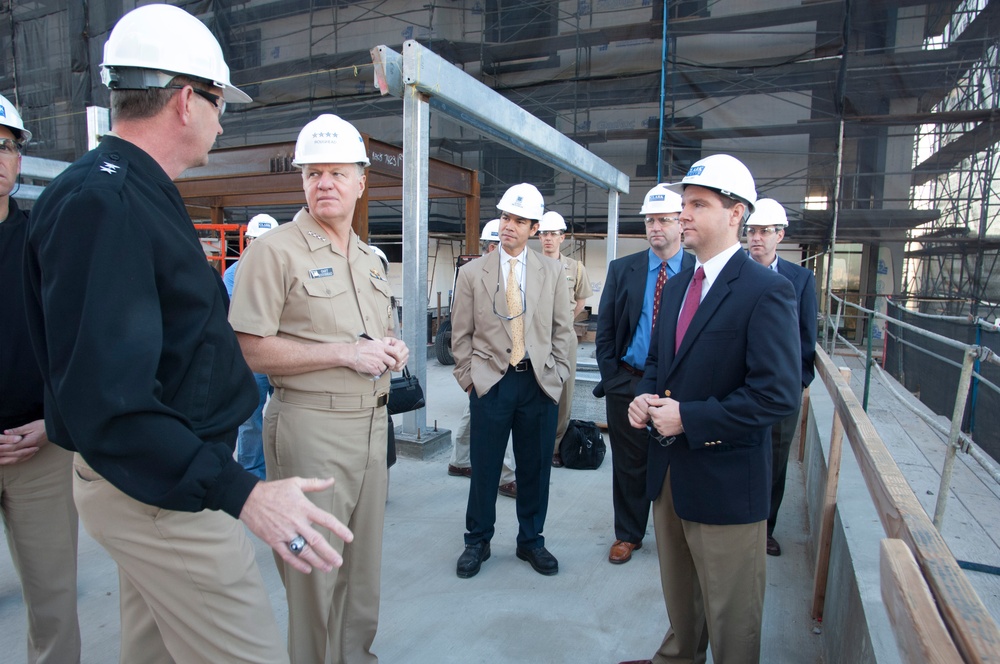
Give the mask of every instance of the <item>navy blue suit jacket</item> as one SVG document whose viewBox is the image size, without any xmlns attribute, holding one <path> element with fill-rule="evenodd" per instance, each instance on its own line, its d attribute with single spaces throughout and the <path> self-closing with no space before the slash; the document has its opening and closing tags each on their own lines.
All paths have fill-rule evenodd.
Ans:
<svg viewBox="0 0 1000 664">
<path fill-rule="evenodd" d="M 793 285 L 798 305 L 799 328 L 802 362 L 802 388 L 808 387 L 814 377 L 815 350 L 817 337 L 817 320 L 818 306 L 815 285 L 815 278 L 812 271 L 778 257 L 777 262 L 778 273 L 790 280 Z"/>
<path fill-rule="evenodd" d="M 650 436 L 647 472 L 647 497 L 657 499 L 669 468 L 676 513 L 683 519 L 708 524 L 742 524 L 765 520 L 768 516 L 771 479 L 770 425 L 794 412 L 800 401 L 801 361 L 795 296 L 791 282 L 738 251 L 726 264 L 701 303 L 675 356 L 676 322 L 693 269 L 688 269 L 666 283 L 660 312 L 661 320 L 637 392 L 664 395 L 666 390 L 679 402 L 684 431 L 666 448 Z"/>
<path fill-rule="evenodd" d="M 600 300 L 597 329 L 595 337 L 596 357 L 601 378 L 593 390 L 594 397 L 602 398 L 605 394 L 603 383 L 616 374 L 620 360 L 625 354 L 631 342 L 640 317 L 644 300 L 648 273 L 648 249 L 612 261 L 609 266 L 605 285 Z M 695 264 L 695 258 L 691 253 L 683 252 L 680 274 Z"/>
</svg>

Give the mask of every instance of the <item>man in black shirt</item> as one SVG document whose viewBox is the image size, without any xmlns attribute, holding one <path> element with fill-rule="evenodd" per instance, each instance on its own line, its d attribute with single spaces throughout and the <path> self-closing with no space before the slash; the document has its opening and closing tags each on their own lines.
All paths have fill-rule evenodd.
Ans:
<svg viewBox="0 0 1000 664">
<path fill-rule="evenodd" d="M 47 664 L 80 662 L 81 643 L 77 609 L 76 571 L 78 520 L 73 500 L 71 478 L 72 454 L 48 441 L 43 420 L 43 381 L 32 352 L 28 327 L 25 320 L 24 281 L 24 245 L 29 217 L 10 196 L 16 185 L 21 163 L 20 151 L 31 137 L 13 104 L 0 95 L 0 285 L 0 310 L 5 318 L 0 330 L 0 441 L 0 509 L 14 565 L 21 583 L 27 613 L 29 661 Z"/>
<path fill-rule="evenodd" d="M 232 85 L 220 46 L 205 25 L 179 7 L 148 4 L 123 16 L 105 44 L 102 78 L 111 90 L 113 132 L 48 186 L 35 207 L 27 240 L 28 320 L 45 384 L 45 424 L 54 443 L 76 452 L 74 494 L 85 527 L 119 564 L 122 616 L 121 661 L 236 662 L 287 662 L 287 656 L 243 523 L 295 569 L 328 571 L 343 561 L 314 525 L 325 527 L 349 542 L 351 532 L 331 515 L 312 504 L 302 492 L 328 489 L 333 480 L 292 478 L 263 483 L 232 458 L 237 429 L 258 403 L 257 390 L 226 317 L 228 300 L 220 277 L 208 264 L 173 179 L 188 168 L 204 164 L 221 127 L 220 118 L 227 102 L 249 103 L 250 97 Z"/>
</svg>

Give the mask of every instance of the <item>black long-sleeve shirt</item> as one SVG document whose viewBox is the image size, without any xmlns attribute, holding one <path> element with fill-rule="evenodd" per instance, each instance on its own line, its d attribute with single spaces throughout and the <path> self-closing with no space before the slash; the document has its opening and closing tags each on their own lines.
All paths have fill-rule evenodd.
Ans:
<svg viewBox="0 0 1000 664">
<path fill-rule="evenodd" d="M 30 336 L 25 316 L 24 283 L 24 247 L 28 221 L 26 213 L 19 209 L 14 199 L 9 199 L 9 210 L 6 220 L 0 223 L 0 316 L 4 317 L 0 325 L 0 431 L 20 426 L 41 419 L 43 415 L 43 381 L 35 358 L 31 351 Z"/>
<path fill-rule="evenodd" d="M 45 383 L 46 430 L 55 444 L 79 452 L 92 467 L 123 492 L 147 504 L 182 511 L 221 509 L 237 518 L 257 479 L 232 459 L 235 430 L 257 406 L 257 389 L 226 316 L 228 302 L 220 277 L 209 265 L 175 184 L 147 152 L 112 135 L 70 167 L 47 187 L 33 209 L 26 246 L 27 315 L 34 348 Z"/>
</svg>

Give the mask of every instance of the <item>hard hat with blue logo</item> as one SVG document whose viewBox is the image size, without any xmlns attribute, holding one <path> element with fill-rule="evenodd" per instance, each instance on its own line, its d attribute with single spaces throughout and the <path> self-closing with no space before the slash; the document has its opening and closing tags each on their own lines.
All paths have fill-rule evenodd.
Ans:
<svg viewBox="0 0 1000 664">
<path fill-rule="evenodd" d="M 527 183 L 521 183 L 510 187 L 496 205 L 499 210 L 531 220 L 539 221 L 544 213 L 544 200 L 542 195 L 536 187 Z"/>
<path fill-rule="evenodd" d="M 640 213 L 642 215 L 658 215 L 679 213 L 682 209 L 682 200 L 681 195 L 670 189 L 672 185 L 665 183 L 659 183 L 647 192 Z"/>
<path fill-rule="evenodd" d="M 0 125 L 8 127 L 15 134 L 15 139 L 19 145 L 23 145 L 30 141 L 32 134 L 25 128 L 21 117 L 14 105 L 5 97 L 0 94 Z"/>
<path fill-rule="evenodd" d="M 246 235 L 253 238 L 259 237 L 265 233 L 277 227 L 278 223 L 274 218 L 266 214 L 259 214 L 251 218 L 247 226 Z"/>
<path fill-rule="evenodd" d="M 681 181 L 669 186 L 671 190 L 681 194 L 685 186 L 694 185 L 714 190 L 725 196 L 746 203 L 749 213 L 753 212 L 757 197 L 754 180 L 749 170 L 741 161 L 730 155 L 724 154 L 715 154 L 695 162 Z"/>
<path fill-rule="evenodd" d="M 499 219 L 492 219 L 484 227 L 481 234 L 481 241 L 498 242 L 500 241 L 499 235 L 500 221 Z"/>
</svg>

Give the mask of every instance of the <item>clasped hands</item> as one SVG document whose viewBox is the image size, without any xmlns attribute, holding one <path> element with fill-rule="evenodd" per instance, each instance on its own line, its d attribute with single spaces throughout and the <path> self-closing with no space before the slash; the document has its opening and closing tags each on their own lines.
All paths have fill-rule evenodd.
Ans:
<svg viewBox="0 0 1000 664">
<path fill-rule="evenodd" d="M 662 436 L 666 437 L 678 435 L 684 431 L 679 410 L 679 402 L 669 397 L 669 391 L 667 396 L 661 397 L 648 393 L 637 395 L 628 407 L 628 416 L 630 424 L 635 428 L 644 428 L 649 424 Z"/>
<path fill-rule="evenodd" d="M 377 378 L 387 371 L 401 371 L 406 364 L 409 356 L 409 349 L 401 339 L 387 336 L 380 339 L 373 339 L 365 335 L 360 335 L 355 347 L 356 351 L 354 367 L 359 374 L 369 374 Z"/>
</svg>

